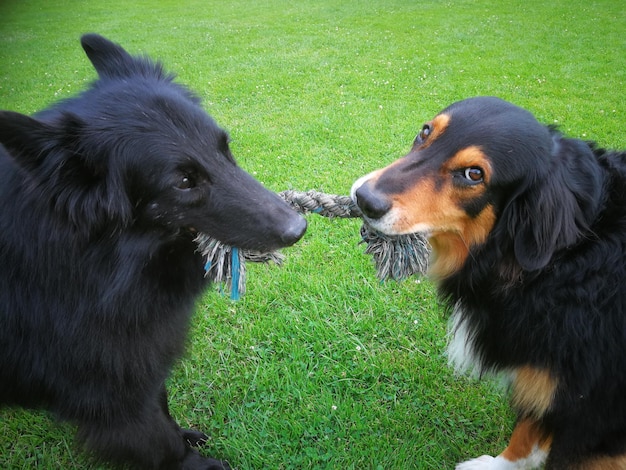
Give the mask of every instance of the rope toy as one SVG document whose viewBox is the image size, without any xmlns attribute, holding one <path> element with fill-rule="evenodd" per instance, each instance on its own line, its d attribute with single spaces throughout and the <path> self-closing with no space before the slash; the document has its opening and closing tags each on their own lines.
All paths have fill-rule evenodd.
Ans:
<svg viewBox="0 0 626 470">
<path fill-rule="evenodd" d="M 377 277 L 382 281 L 389 279 L 400 281 L 412 275 L 425 273 L 428 266 L 429 244 L 421 234 L 412 234 L 397 236 L 389 236 L 376 231 L 364 223 L 360 231 L 363 243 L 367 245 L 365 253 L 371 255 L 377 270 Z M 199 234 L 195 240 L 198 245 L 198 250 L 206 260 L 205 267 L 205 276 L 229 290 L 231 299 L 236 300 L 245 293 L 245 262 L 261 262 L 281 265 L 285 256 L 279 252 L 262 253 L 250 250 L 242 250 L 224 244 L 205 234 Z M 312 190 L 305 192 L 289 190 L 278 193 L 291 207 L 303 214 L 314 213 L 326 217 L 354 218 L 361 217 L 362 213 L 349 196 L 332 195 Z"/>
</svg>

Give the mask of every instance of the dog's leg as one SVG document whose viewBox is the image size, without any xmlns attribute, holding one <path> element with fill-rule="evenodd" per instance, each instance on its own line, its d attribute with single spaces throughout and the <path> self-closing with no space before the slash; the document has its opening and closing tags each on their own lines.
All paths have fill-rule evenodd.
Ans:
<svg viewBox="0 0 626 470">
<path fill-rule="evenodd" d="M 530 419 L 524 419 L 518 422 L 511 436 L 509 444 L 505 450 L 497 457 L 484 456 L 461 463 L 456 466 L 456 470 L 518 470 L 533 469 L 537 468 L 545 461 L 550 447 L 551 439 L 545 435 L 538 423 Z"/>
<path fill-rule="evenodd" d="M 131 464 L 133 468 L 143 469 L 208 470 L 226 470 L 230 468 L 226 462 L 205 457 L 190 447 L 189 440 L 196 444 L 203 441 L 206 436 L 200 432 L 182 430 L 169 415 L 165 390 L 163 387 L 142 409 L 129 413 L 130 410 L 125 410 L 120 414 L 107 416 L 100 420 L 78 423 L 79 439 L 99 457 L 116 464 Z"/>
<path fill-rule="evenodd" d="M 181 428 L 171 416 L 169 412 L 169 408 L 166 388 L 164 384 L 161 389 L 159 398 L 161 409 L 165 415 L 169 418 L 175 427 L 179 429 L 185 442 L 190 446 L 197 447 L 205 444 L 208 440 L 208 436 L 200 431 L 189 429 Z"/>
</svg>

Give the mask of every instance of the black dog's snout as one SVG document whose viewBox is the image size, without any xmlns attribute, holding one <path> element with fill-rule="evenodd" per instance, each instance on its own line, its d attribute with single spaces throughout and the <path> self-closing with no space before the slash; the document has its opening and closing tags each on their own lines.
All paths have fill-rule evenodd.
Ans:
<svg viewBox="0 0 626 470">
<path fill-rule="evenodd" d="M 355 192 L 356 202 L 364 215 L 371 219 L 378 219 L 385 215 L 391 208 L 392 204 L 384 195 L 372 188 L 368 182 L 364 182 Z"/>
<path fill-rule="evenodd" d="M 294 218 L 294 222 L 289 225 L 282 233 L 280 238 L 284 242 L 286 246 L 294 245 L 303 236 L 306 231 L 307 227 L 307 221 L 303 217 L 299 216 Z"/>
</svg>

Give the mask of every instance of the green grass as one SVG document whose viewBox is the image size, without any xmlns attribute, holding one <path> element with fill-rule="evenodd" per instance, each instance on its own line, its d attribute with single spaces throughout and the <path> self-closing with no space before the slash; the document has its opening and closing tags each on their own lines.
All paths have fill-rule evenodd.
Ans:
<svg viewBox="0 0 626 470">
<path fill-rule="evenodd" d="M 465 1 L 354 0 L 278 1 L 77 1 L 11 0 L 0 3 L 0 108 L 31 113 L 82 88 L 95 76 L 77 41 L 80 34 L 91 30 L 109 36 L 134 52 L 145 52 L 161 59 L 204 98 L 208 110 L 231 132 L 234 152 L 240 163 L 273 190 L 312 189 L 346 195 L 355 178 L 405 153 L 421 124 L 452 101 L 477 94 L 497 95 L 532 110 L 544 123 L 558 123 L 568 135 L 593 139 L 608 147 L 624 148 L 626 45 L 623 32 L 626 14 L 620 1 L 559 0 Z M 183 425 L 198 427 L 212 435 L 205 452 L 226 458 L 239 469 L 442 469 L 471 456 L 498 452 L 504 447 L 513 422 L 504 393 L 493 381 L 477 382 L 454 376 L 445 364 L 445 313 L 428 281 L 378 284 L 371 262 L 358 245 L 358 221 L 311 218 L 309 231 L 302 242 L 288 252 L 285 267 L 252 266 L 249 272 L 248 295 L 237 303 L 211 291 L 198 304 L 187 357 L 173 373 L 170 383 L 172 413 Z M 46 413 L 7 409 L 0 411 L 0 468 L 97 468 L 74 447 L 71 425 L 55 423 Z"/>
</svg>

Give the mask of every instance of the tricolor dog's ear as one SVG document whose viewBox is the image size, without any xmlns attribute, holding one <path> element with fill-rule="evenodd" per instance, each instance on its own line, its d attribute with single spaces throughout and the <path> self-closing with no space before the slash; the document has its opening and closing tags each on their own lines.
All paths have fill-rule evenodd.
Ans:
<svg viewBox="0 0 626 470">
<path fill-rule="evenodd" d="M 513 241 L 516 260 L 524 271 L 534 271 L 545 267 L 559 250 L 574 245 L 584 236 L 589 236 L 589 228 L 595 218 L 601 201 L 602 173 L 596 158 L 588 145 L 582 141 L 555 136 L 553 149 L 548 170 L 543 174 L 539 175 L 511 201 L 502 215 L 507 230 Z"/>
</svg>

